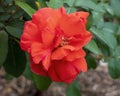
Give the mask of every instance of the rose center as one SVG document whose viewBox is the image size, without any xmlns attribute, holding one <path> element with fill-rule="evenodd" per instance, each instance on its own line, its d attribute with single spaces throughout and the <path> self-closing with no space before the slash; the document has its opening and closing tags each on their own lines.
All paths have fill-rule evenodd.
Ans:
<svg viewBox="0 0 120 96">
<path fill-rule="evenodd" d="M 62 42 L 61 40 L 60 46 L 62 46 L 69 45 L 70 41 L 72 38 L 72 37 L 67 38 L 63 36 L 62 37 Z"/>
</svg>

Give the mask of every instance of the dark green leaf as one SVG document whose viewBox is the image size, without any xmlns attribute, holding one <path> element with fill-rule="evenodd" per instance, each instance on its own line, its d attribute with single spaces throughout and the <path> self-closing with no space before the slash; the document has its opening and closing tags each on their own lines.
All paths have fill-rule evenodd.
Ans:
<svg viewBox="0 0 120 96">
<path fill-rule="evenodd" d="M 95 54 L 100 55 L 102 54 L 95 41 L 93 40 L 92 40 L 84 47 L 89 50 Z"/>
<path fill-rule="evenodd" d="M 6 58 L 8 51 L 8 36 L 5 31 L 0 31 L 0 68 L 1 66 L 4 62 Z"/>
<path fill-rule="evenodd" d="M 94 34 L 105 43 L 111 48 L 114 49 L 116 47 L 117 43 L 116 39 L 113 34 L 109 33 L 110 32 L 105 32 L 101 31 L 96 28 L 92 28 L 90 29 L 93 34 Z"/>
<path fill-rule="evenodd" d="M 4 68 L 7 73 L 13 76 L 17 77 L 21 75 L 24 71 L 26 66 L 26 55 L 25 54 L 21 49 L 18 43 L 19 42 L 14 41 L 13 39 L 9 38 L 9 43 L 8 41 L 9 47 L 8 54 L 6 60 L 4 64 Z"/>
<path fill-rule="evenodd" d="M 20 7 L 31 17 L 32 17 L 32 16 L 35 12 L 35 10 L 26 3 L 16 0 L 16 4 Z"/>
<path fill-rule="evenodd" d="M 6 29 L 8 33 L 17 38 L 21 38 L 20 37 L 22 33 L 22 29 L 20 28 L 18 28 L 10 26 L 6 26 Z"/>
<path fill-rule="evenodd" d="M 5 13 L 1 15 L 0 16 L 0 21 L 5 21 L 9 19 L 10 15 L 11 14 Z"/>
<path fill-rule="evenodd" d="M 13 15 L 13 18 L 21 18 L 19 17 L 23 16 L 23 15 L 25 12 L 21 9 L 17 10 Z"/>
<path fill-rule="evenodd" d="M 87 29 L 91 28 L 91 27 L 93 24 L 93 18 L 91 14 L 88 18 L 87 23 L 87 28 L 86 26 Z"/>
<path fill-rule="evenodd" d="M 30 69 L 30 64 L 29 60 L 30 62 L 28 54 L 26 54 L 27 56 L 27 61 L 26 68 L 23 74 L 26 78 L 32 80 L 32 73 Z"/>
<path fill-rule="evenodd" d="M 7 7 L 6 11 L 10 13 L 13 11 L 15 11 L 16 7 L 17 6 L 11 6 Z"/>
<path fill-rule="evenodd" d="M 88 55 L 87 54 L 86 59 L 88 66 L 88 68 L 93 68 L 94 70 L 97 66 L 97 62 L 95 61 L 95 57 L 94 59 L 92 55 Z"/>
<path fill-rule="evenodd" d="M 80 91 L 80 87 L 76 80 L 74 81 L 73 82 L 73 83 L 69 85 L 68 86 L 66 92 L 66 96 L 81 96 Z"/>
<path fill-rule="evenodd" d="M 33 73 L 32 77 L 33 75 L 33 80 L 36 86 L 39 90 L 43 91 L 47 89 L 48 89 L 48 88 L 52 82 L 49 77 L 45 77 L 39 76 Z"/>
<path fill-rule="evenodd" d="M 120 77 L 120 59 L 110 59 L 108 67 L 109 69 L 109 74 L 110 74 L 112 78 L 116 78 Z"/>
</svg>

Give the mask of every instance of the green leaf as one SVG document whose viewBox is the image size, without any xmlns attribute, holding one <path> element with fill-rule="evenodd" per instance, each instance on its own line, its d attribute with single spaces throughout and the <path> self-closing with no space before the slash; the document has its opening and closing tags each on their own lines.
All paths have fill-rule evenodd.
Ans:
<svg viewBox="0 0 120 96">
<path fill-rule="evenodd" d="M 90 9 L 100 12 L 104 12 L 103 8 L 100 6 L 99 6 L 92 1 L 90 0 L 76 0 L 75 5 L 75 7 L 81 7 L 86 9 Z"/>
<path fill-rule="evenodd" d="M 8 50 L 8 36 L 6 32 L 4 31 L 0 31 L 0 67 L 1 67 L 3 63 L 4 63 L 7 56 Z"/>
<path fill-rule="evenodd" d="M 30 63 L 29 56 L 30 55 L 26 54 L 27 60 L 26 68 L 23 74 L 26 78 L 32 80 L 32 73 L 30 69 Z"/>
<path fill-rule="evenodd" d="M 69 8 L 66 8 L 67 13 L 72 13 L 77 11 L 77 9 L 72 7 L 67 7 Z"/>
<path fill-rule="evenodd" d="M 84 47 L 95 54 L 100 55 L 102 54 L 95 41 L 93 40 L 92 40 Z"/>
<path fill-rule="evenodd" d="M 107 4 L 104 4 L 104 7 L 107 12 L 113 16 L 114 14 L 114 12 L 111 6 Z"/>
<path fill-rule="evenodd" d="M 33 80 L 36 86 L 39 90 L 43 91 L 47 89 L 48 89 L 48 88 L 50 85 L 52 81 L 51 81 L 49 77 L 45 77 L 39 76 L 33 73 L 32 77 L 33 75 Z"/>
<path fill-rule="evenodd" d="M 15 11 L 16 7 L 17 6 L 12 6 L 14 5 L 7 7 L 6 11 L 9 13 L 12 13 L 10 12 Z"/>
<path fill-rule="evenodd" d="M 94 34 L 105 43 L 106 43 L 106 46 L 107 44 L 110 48 L 114 49 L 116 47 L 117 43 L 116 39 L 115 39 L 114 35 L 108 32 L 104 32 L 99 30 L 96 28 L 92 28 L 90 29 L 93 34 Z"/>
<path fill-rule="evenodd" d="M 8 54 L 6 60 L 4 64 L 4 68 L 7 73 L 13 76 L 17 77 L 21 75 L 24 71 L 26 66 L 26 55 L 25 54 L 21 49 L 18 43 L 12 39 L 10 37 L 9 39 L 9 43 L 8 41 L 9 47 Z"/>
<path fill-rule="evenodd" d="M 120 46 L 117 46 L 113 52 L 112 50 L 112 55 L 115 57 L 120 59 Z"/>
<path fill-rule="evenodd" d="M 65 3 L 69 5 L 70 7 L 74 7 L 73 6 L 76 1 L 77 0 L 63 0 L 64 2 Z"/>
<path fill-rule="evenodd" d="M 120 59 L 110 59 L 108 66 L 110 76 L 113 78 L 119 78 L 120 76 Z"/>
<path fill-rule="evenodd" d="M 90 15 L 87 20 L 87 27 L 86 25 L 87 30 L 89 30 L 93 24 L 93 19 L 92 15 Z"/>
<path fill-rule="evenodd" d="M 66 5 L 70 6 L 66 8 L 68 14 L 69 13 L 76 12 L 77 10 L 74 6 L 74 5 L 76 1 L 77 0 L 63 0 L 64 4 L 68 4 Z"/>
<path fill-rule="evenodd" d="M 22 9 L 18 9 L 13 15 L 13 18 L 21 18 L 19 17 L 23 16 L 24 12 L 25 13 Z"/>
<path fill-rule="evenodd" d="M 10 15 L 9 13 L 3 13 L 5 14 L 1 14 L 0 17 L 0 21 L 5 21 L 9 19 Z"/>
<path fill-rule="evenodd" d="M 120 17 L 120 0 L 110 0 L 111 7 L 112 7 L 116 16 Z"/>
<path fill-rule="evenodd" d="M 17 5 L 23 9 L 31 18 L 32 16 L 35 12 L 35 10 L 26 3 L 16 0 L 17 1 L 15 1 Z"/>
<path fill-rule="evenodd" d="M 49 7 L 54 8 L 59 8 L 63 6 L 63 0 L 50 0 L 47 4 Z"/>
<path fill-rule="evenodd" d="M 105 22 L 103 27 L 103 31 L 105 32 L 114 33 L 112 34 L 116 33 L 118 27 L 117 24 L 110 22 Z"/>
<path fill-rule="evenodd" d="M 97 62 L 95 61 L 95 57 L 94 59 L 92 55 L 87 55 L 86 58 L 87 63 L 88 67 L 89 68 L 93 68 L 94 70 L 97 66 Z"/>
<path fill-rule="evenodd" d="M 10 26 L 6 26 L 6 29 L 8 33 L 17 38 L 21 38 L 20 37 L 22 33 L 22 29 L 20 28 L 18 28 Z"/>
<path fill-rule="evenodd" d="M 104 21 L 103 16 L 104 14 L 100 12 L 92 11 L 93 23 L 93 25 L 97 27 L 98 28 L 102 28 L 104 25 Z"/>
<path fill-rule="evenodd" d="M 75 81 L 77 80 L 73 81 L 73 83 L 69 85 L 68 86 L 66 92 L 66 96 L 81 96 L 80 89 L 80 87 L 77 81 Z"/>
</svg>

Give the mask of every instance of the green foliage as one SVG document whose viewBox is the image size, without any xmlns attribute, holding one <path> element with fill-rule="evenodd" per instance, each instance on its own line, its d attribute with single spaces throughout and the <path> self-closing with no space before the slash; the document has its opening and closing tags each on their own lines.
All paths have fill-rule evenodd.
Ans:
<svg viewBox="0 0 120 96">
<path fill-rule="evenodd" d="M 93 56 L 88 54 L 86 57 L 88 68 L 91 69 L 89 68 L 95 69 L 97 67 L 97 63 L 94 57 Z"/>
<path fill-rule="evenodd" d="M 27 4 L 18 0 L 16 0 L 16 4 L 20 7 L 21 7 L 31 18 L 33 13 L 34 15 L 35 10 Z"/>
<path fill-rule="evenodd" d="M 46 90 L 50 85 L 52 81 L 51 81 L 49 77 L 45 77 L 39 76 L 33 73 L 32 76 L 33 76 L 33 80 L 37 88 L 42 91 Z"/>
<path fill-rule="evenodd" d="M 100 55 L 102 54 L 95 41 L 93 40 L 92 40 L 84 47 L 95 54 Z"/>
<path fill-rule="evenodd" d="M 8 36 L 4 31 L 0 31 L 0 68 L 2 66 L 6 58 L 8 51 Z"/>
<path fill-rule="evenodd" d="M 109 67 L 108 65 L 109 71 L 109 72 L 112 78 L 119 78 L 120 76 L 120 59 L 111 59 L 109 62 Z"/>
<path fill-rule="evenodd" d="M 63 0 L 50 0 L 47 4 L 49 7 L 54 8 L 59 8 L 63 6 Z"/>
<path fill-rule="evenodd" d="M 5 62 L 4 63 L 4 68 L 7 73 L 13 76 L 17 77 L 21 75 L 24 71 L 26 66 L 26 56 L 24 52 L 23 52 L 19 46 L 18 41 L 17 43 L 14 39 L 10 38 L 9 37 L 8 46 L 9 44 L 8 48 L 9 48 L 7 57 Z"/>
<path fill-rule="evenodd" d="M 80 91 L 80 87 L 76 79 L 74 82 L 73 80 L 73 83 L 69 85 L 68 86 L 66 92 L 66 96 L 81 96 Z"/>
</svg>

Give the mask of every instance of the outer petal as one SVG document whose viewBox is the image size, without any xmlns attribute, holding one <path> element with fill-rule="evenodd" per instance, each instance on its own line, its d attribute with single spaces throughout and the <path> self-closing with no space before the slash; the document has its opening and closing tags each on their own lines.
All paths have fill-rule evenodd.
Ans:
<svg viewBox="0 0 120 96">
<path fill-rule="evenodd" d="M 86 54 L 84 50 L 82 49 L 78 49 L 80 50 L 70 52 L 70 54 L 68 54 L 65 58 L 65 60 L 69 61 L 73 61 L 79 58 L 84 58 Z"/>
<path fill-rule="evenodd" d="M 73 37 L 69 44 L 72 46 L 74 46 L 76 49 L 77 50 L 83 47 L 90 41 L 92 37 L 91 33 L 87 31 L 87 33 L 86 31 L 84 35 L 78 35 Z"/>
<path fill-rule="evenodd" d="M 36 64 L 32 62 L 31 61 L 30 67 L 33 73 L 34 72 L 36 74 L 43 76 L 47 76 L 48 75 L 46 70 L 44 68 L 41 63 L 37 64 Z"/>
<path fill-rule="evenodd" d="M 37 26 L 33 23 L 31 21 L 27 21 L 25 24 L 24 29 L 24 31 L 20 39 L 21 39 L 20 44 L 22 49 L 29 52 L 30 51 L 30 47 L 32 43 L 33 42 L 37 41 L 35 42 L 41 42 L 41 34 L 38 30 Z"/>
<path fill-rule="evenodd" d="M 44 59 L 50 52 L 50 50 L 48 49 L 44 49 L 42 44 L 40 43 L 33 42 L 32 46 L 31 47 L 31 56 L 34 63 L 39 64 L 39 63 L 42 59 L 43 61 Z"/>
<path fill-rule="evenodd" d="M 73 61 L 72 65 L 75 67 L 73 68 L 77 68 L 76 69 L 79 73 L 80 71 L 85 72 L 87 71 L 87 64 L 85 59 L 83 58 L 78 58 L 80 59 L 75 59 L 77 60 Z"/>
<path fill-rule="evenodd" d="M 52 80 L 59 82 L 64 82 L 68 83 L 72 82 L 72 79 L 73 81 L 76 75 L 77 73 L 78 75 L 78 73 L 74 67 L 72 66 L 71 62 L 61 61 L 53 61 L 51 66 L 48 71 L 48 73 Z"/>
<path fill-rule="evenodd" d="M 61 18 L 62 15 L 66 13 L 64 8 L 57 9 L 47 8 L 43 8 L 39 10 L 32 16 L 32 19 L 33 23 L 37 24 L 39 27 L 39 28 L 43 28 L 47 25 L 45 24 L 49 25 L 50 29 L 51 28 L 55 27 L 57 22 L 59 18 Z M 49 22 L 50 21 L 52 22 Z"/>
<path fill-rule="evenodd" d="M 85 23 L 86 26 L 87 17 L 88 19 L 89 13 L 88 12 L 84 12 L 83 11 L 79 12 L 71 13 L 71 15 L 73 15 L 79 18 L 83 19 L 83 20 Z"/>
<path fill-rule="evenodd" d="M 84 21 L 76 16 L 72 15 L 65 15 L 60 19 L 59 24 L 60 28 L 62 29 L 66 37 L 67 35 L 68 37 L 80 34 L 85 34 L 83 33 L 87 31 L 86 30 L 85 26 Z"/>
</svg>

